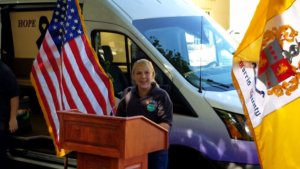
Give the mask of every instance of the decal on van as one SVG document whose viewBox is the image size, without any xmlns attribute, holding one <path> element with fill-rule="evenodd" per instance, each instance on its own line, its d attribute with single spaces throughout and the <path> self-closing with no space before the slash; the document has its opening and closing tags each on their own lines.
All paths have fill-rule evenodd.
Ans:
<svg viewBox="0 0 300 169">
<path fill-rule="evenodd" d="M 35 58 L 38 52 L 39 45 L 40 45 L 45 33 L 45 31 L 47 27 L 52 16 L 52 11 L 25 11 L 19 12 L 21 11 L 15 11 L 10 13 L 11 24 L 13 37 L 14 47 L 15 58 Z M 32 44 L 36 44 L 37 45 L 32 45 Z"/>
</svg>

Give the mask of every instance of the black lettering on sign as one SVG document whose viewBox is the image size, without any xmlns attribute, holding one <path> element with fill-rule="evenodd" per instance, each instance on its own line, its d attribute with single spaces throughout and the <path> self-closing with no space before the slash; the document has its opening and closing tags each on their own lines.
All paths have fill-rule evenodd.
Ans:
<svg viewBox="0 0 300 169">
<path fill-rule="evenodd" d="M 18 26 L 19 28 L 24 27 L 25 28 L 36 27 L 36 20 L 18 20 Z"/>
</svg>

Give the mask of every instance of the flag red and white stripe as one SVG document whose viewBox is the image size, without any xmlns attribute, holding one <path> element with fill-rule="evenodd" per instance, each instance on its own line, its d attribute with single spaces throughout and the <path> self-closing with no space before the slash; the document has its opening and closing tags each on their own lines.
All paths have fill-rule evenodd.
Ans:
<svg viewBox="0 0 300 169">
<path fill-rule="evenodd" d="M 52 19 L 40 48 L 39 52 L 32 66 L 31 79 L 35 89 L 51 135 L 53 138 L 58 155 L 64 155 L 64 150 L 61 149 L 59 142 L 59 123 L 57 111 L 75 109 L 81 112 L 99 115 L 111 115 L 115 113 L 114 109 L 115 105 L 112 84 L 97 60 L 97 57 L 86 35 L 84 28 L 83 21 L 80 15 L 80 8 L 77 0 L 73 1 L 69 1 L 57 0 L 57 7 L 54 11 Z"/>
</svg>

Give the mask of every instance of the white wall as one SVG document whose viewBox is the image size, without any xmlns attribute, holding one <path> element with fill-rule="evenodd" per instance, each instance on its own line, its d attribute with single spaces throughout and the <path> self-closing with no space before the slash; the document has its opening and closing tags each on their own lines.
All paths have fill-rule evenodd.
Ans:
<svg viewBox="0 0 300 169">
<path fill-rule="evenodd" d="M 243 39 L 244 33 L 245 33 L 252 18 L 257 6 L 259 2 L 259 0 L 230 0 L 230 26 L 229 31 L 233 33 L 230 33 L 239 41 Z"/>
</svg>

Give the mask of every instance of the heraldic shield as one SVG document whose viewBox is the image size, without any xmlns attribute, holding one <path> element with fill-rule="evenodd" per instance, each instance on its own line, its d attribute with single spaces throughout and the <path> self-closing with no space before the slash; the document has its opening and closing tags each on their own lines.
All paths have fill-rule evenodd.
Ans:
<svg viewBox="0 0 300 169">
<path fill-rule="evenodd" d="M 276 39 L 273 41 L 264 48 L 261 52 L 260 60 L 258 70 L 258 79 L 264 83 L 267 89 L 269 89 L 283 81 L 289 77 L 295 75 L 295 73 L 292 68 L 292 67 L 289 62 L 283 55 L 283 51 L 278 41 Z"/>
</svg>

